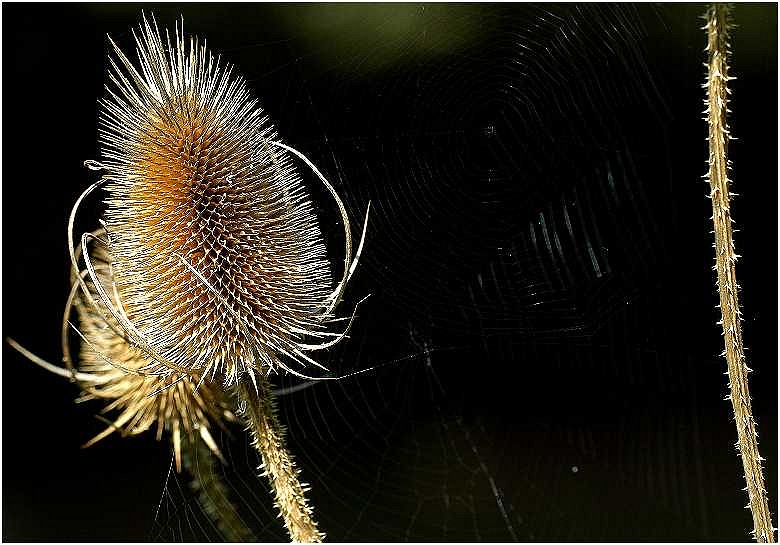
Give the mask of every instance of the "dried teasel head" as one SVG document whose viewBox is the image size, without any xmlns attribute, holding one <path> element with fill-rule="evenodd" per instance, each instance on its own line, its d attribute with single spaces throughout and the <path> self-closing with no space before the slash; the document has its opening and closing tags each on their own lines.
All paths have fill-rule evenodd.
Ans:
<svg viewBox="0 0 780 545">
<path fill-rule="evenodd" d="M 107 403 L 102 412 L 120 413 L 108 428 L 83 445 L 90 446 L 116 431 L 124 435 L 136 435 L 155 427 L 158 441 L 166 431 L 171 435 L 177 471 L 181 470 L 181 440 L 184 433 L 191 442 L 197 434 L 215 455 L 222 460 L 222 455 L 209 430 L 212 424 L 223 426 L 223 422 L 236 420 L 229 408 L 229 402 L 222 390 L 207 383 L 199 383 L 188 376 L 177 378 L 172 374 L 161 377 L 145 374 L 150 362 L 143 351 L 133 347 L 110 327 L 105 318 L 89 302 L 82 292 L 74 290 L 73 306 L 78 316 L 78 328 L 82 341 L 76 377 L 82 389 L 81 401 L 97 399 Z M 110 260 L 104 249 L 98 248 L 92 256 L 92 263 L 98 279 L 105 285 L 112 285 Z M 87 287 L 94 290 L 91 280 L 87 279 Z M 114 292 L 114 303 L 118 293 Z"/>
<path fill-rule="evenodd" d="M 104 243 L 110 251 L 114 285 L 122 297 L 115 301 L 90 271 L 97 292 L 92 300 L 105 318 L 115 320 L 120 333 L 152 361 L 152 374 L 189 374 L 221 379 L 226 386 L 236 384 L 242 375 L 284 370 L 311 379 L 293 367 L 318 364 L 306 353 L 333 345 L 345 335 L 326 331 L 361 249 L 353 263 L 348 216 L 335 190 L 303 155 L 278 141 L 274 129 L 242 79 L 194 39 L 185 40 L 178 27 L 173 38 L 145 19 L 136 37 L 138 62 L 137 66 L 112 42 L 115 56 L 110 61 L 108 93 L 100 108 L 101 161 L 87 165 L 105 172 L 103 178 L 82 194 L 71 215 L 69 234 L 74 269 L 79 270 L 72 241 L 73 219 L 82 199 L 100 184 L 107 190 Z M 346 245 L 344 274 L 334 288 L 322 235 L 304 186 L 292 163 L 292 154 L 306 162 L 336 200 L 344 222 Z M 85 233 L 81 240 L 84 247 L 95 238 Z M 92 271 L 89 254 L 84 252 L 87 269 Z"/>
<path fill-rule="evenodd" d="M 172 433 L 177 467 L 181 467 L 181 438 L 197 432 L 216 456 L 221 455 L 208 430 L 233 415 L 225 406 L 228 388 L 236 395 L 274 493 L 278 509 L 293 542 L 316 542 L 325 537 L 316 524 L 295 464 L 284 444 L 284 429 L 277 418 L 267 374 L 281 370 L 303 378 L 336 379 L 310 376 L 299 370 L 309 364 L 322 367 L 307 353 L 331 347 L 345 338 L 355 313 L 341 333 L 328 331 L 334 312 L 356 267 L 364 243 L 368 216 L 353 261 L 351 232 L 346 209 L 334 188 L 304 155 L 281 141 L 242 79 L 194 39 L 186 41 L 178 27 L 173 40 L 145 18 L 136 38 L 138 62 L 135 66 L 114 43 L 107 93 L 100 110 L 101 161 L 88 161 L 86 165 L 105 174 L 82 193 L 74 205 L 67 225 L 73 284 L 63 319 L 63 358 L 67 369 L 52 365 L 8 338 L 8 342 L 34 363 L 80 384 L 84 398 L 109 400 L 106 411 L 121 411 L 111 426 L 88 443 L 94 443 L 117 429 L 133 435 L 156 425 L 159 438 L 166 429 Z M 304 161 L 331 195 L 339 208 L 345 236 L 344 271 L 334 286 L 324 243 L 311 202 L 292 163 L 293 157 Z M 101 230 L 83 234 L 78 245 L 73 239 L 77 212 L 90 193 L 104 185 L 108 194 Z M 71 326 L 83 340 L 79 364 L 72 362 L 68 338 Z M 78 311 L 78 328 L 68 321 L 73 307 Z"/>
</svg>

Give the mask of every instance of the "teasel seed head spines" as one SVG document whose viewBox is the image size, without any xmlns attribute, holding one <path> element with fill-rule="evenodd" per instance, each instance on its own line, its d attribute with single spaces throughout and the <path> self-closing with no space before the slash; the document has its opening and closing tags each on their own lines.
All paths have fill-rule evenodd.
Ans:
<svg viewBox="0 0 780 545">
<path fill-rule="evenodd" d="M 236 383 L 240 375 L 276 369 L 281 357 L 312 364 L 300 348 L 307 336 L 323 338 L 330 318 L 331 272 L 317 219 L 287 150 L 276 142 L 278 136 L 243 81 L 193 40 L 187 44 L 177 29 L 173 45 L 168 37 L 166 47 L 157 28 L 145 20 L 141 34 L 136 36 L 140 68 L 135 68 L 117 46 L 111 65 L 109 91 L 101 106 L 102 163 L 107 172 L 106 225 L 116 279 L 127 312 L 137 317 L 132 325 L 159 357 L 195 374 L 211 373 L 229 385 Z"/>
</svg>

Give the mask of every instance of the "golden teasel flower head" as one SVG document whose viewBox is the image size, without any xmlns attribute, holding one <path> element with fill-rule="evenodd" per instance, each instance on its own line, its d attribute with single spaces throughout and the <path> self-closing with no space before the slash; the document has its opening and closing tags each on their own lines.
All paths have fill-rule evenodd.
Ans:
<svg viewBox="0 0 780 545">
<path fill-rule="evenodd" d="M 283 428 L 276 415 L 267 373 L 281 370 L 303 378 L 336 380 L 340 377 L 312 377 L 295 368 L 311 364 L 327 370 L 306 353 L 331 347 L 346 337 L 355 313 L 342 332 L 329 332 L 326 327 L 337 320 L 333 314 L 355 269 L 365 240 L 368 212 L 353 260 L 349 217 L 339 195 L 318 169 L 300 152 L 278 140 L 276 133 L 242 79 L 194 39 L 185 40 L 180 27 L 173 38 L 145 18 L 135 37 L 138 61 L 134 65 L 114 42 L 106 97 L 100 102 L 101 161 L 86 161 L 85 166 L 105 173 L 76 199 L 67 226 L 73 286 L 64 311 L 62 334 L 64 369 L 41 359 L 9 338 L 7 342 L 40 367 L 79 383 L 85 399 L 107 399 L 105 411 L 120 410 L 119 417 L 89 445 L 120 429 L 124 435 L 140 433 L 156 425 L 158 437 L 170 430 L 178 469 L 182 461 L 182 432 L 186 448 L 202 446 L 190 440 L 196 431 L 215 455 L 222 457 L 209 432 L 210 424 L 233 418 L 226 405 L 228 388 L 236 395 L 277 499 L 277 506 L 293 541 L 317 542 L 325 538 L 315 522 L 293 459 L 285 449 Z M 343 274 L 334 287 L 326 249 L 311 202 L 291 161 L 293 156 L 307 164 L 336 202 L 343 222 L 345 252 Z M 101 229 L 82 234 L 79 245 L 74 240 L 75 217 L 86 197 L 103 185 L 108 195 Z M 79 364 L 71 360 L 69 338 L 71 327 L 83 340 Z M 235 513 L 224 503 L 211 511 L 232 520 Z M 73 307 L 78 311 L 78 328 L 68 321 Z M 216 486 L 208 474 L 204 486 Z"/>
<path fill-rule="evenodd" d="M 166 431 L 171 434 L 177 470 L 181 470 L 181 433 L 191 437 L 198 435 L 216 456 L 223 458 L 209 430 L 212 423 L 222 426 L 223 421 L 236 419 L 229 408 L 229 402 L 222 390 L 207 383 L 199 383 L 187 376 L 177 378 L 173 375 L 157 376 L 143 373 L 150 365 L 149 358 L 140 350 L 131 346 L 108 325 L 104 317 L 92 305 L 81 291 L 75 293 L 74 306 L 77 312 L 82 343 L 78 367 L 79 376 L 89 377 L 89 381 L 79 383 L 83 391 L 81 400 L 99 399 L 107 402 L 103 413 L 119 411 L 119 415 L 108 428 L 89 441 L 85 446 L 90 446 L 117 430 L 124 435 L 136 435 L 156 426 L 157 440 Z M 111 266 L 106 252 L 99 249 L 94 253 L 92 263 L 99 279 L 105 285 L 110 285 Z M 93 290 L 94 286 L 88 279 L 87 286 Z"/>
<path fill-rule="evenodd" d="M 131 341 L 159 366 L 157 371 L 219 378 L 228 386 L 236 383 L 243 374 L 267 373 L 280 368 L 303 377 L 289 365 L 318 364 L 304 353 L 332 345 L 345 336 L 325 331 L 356 262 L 351 261 L 351 236 L 344 206 L 333 188 L 303 155 L 281 142 L 243 79 L 193 38 L 186 41 L 178 27 L 173 38 L 145 19 L 136 36 L 138 64 L 134 65 L 112 41 L 115 57 L 110 59 L 109 84 L 100 108 L 101 163 L 91 163 L 106 172 L 105 244 L 110 249 L 113 281 L 121 298 L 114 305 L 100 288 L 96 297 Z M 291 153 L 306 161 L 339 205 L 347 238 L 344 276 L 334 289 L 323 238 L 301 180 L 291 163 Z M 336 337 L 329 342 L 304 343 L 311 338 Z M 91 237 L 81 237 L 85 248 Z M 71 258 L 76 261 L 71 242 Z"/>
</svg>

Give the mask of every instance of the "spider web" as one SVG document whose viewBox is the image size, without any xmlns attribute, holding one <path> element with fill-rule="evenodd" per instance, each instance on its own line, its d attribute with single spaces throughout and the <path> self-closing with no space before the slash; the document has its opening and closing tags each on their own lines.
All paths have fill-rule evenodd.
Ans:
<svg viewBox="0 0 780 545">
<path fill-rule="evenodd" d="M 280 415 L 321 526 L 331 541 L 459 541 L 744 540 L 751 528 L 729 414 L 714 310 L 706 187 L 699 179 L 705 168 L 704 125 L 700 119 L 703 40 L 697 8 L 589 5 L 497 6 L 383 6 L 231 7 L 231 23 L 210 21 L 205 14 L 183 12 L 188 29 L 202 34 L 247 76 L 285 139 L 313 160 L 344 197 L 354 226 L 360 225 L 369 201 L 371 212 L 365 250 L 340 312 L 346 315 L 365 294 L 349 339 L 321 359 L 335 377 L 370 369 L 342 380 L 303 384 L 286 377 L 276 378 Z M 91 464 L 110 453 L 121 467 L 145 476 L 127 536 L 158 541 L 215 541 L 223 537 L 199 504 L 186 476 L 171 471 L 168 447 L 139 437 L 84 451 Z M 770 492 L 776 490 L 776 390 L 775 347 L 768 344 L 777 318 L 759 319 L 761 289 L 771 285 L 748 260 L 744 265 L 747 345 L 752 347 L 752 382 Z M 287 541 L 264 481 L 256 477 L 257 457 L 239 426 L 217 437 L 229 463 L 216 469 L 246 524 L 260 541 Z M 747 166 L 762 148 L 735 145 L 736 179 L 774 174 Z M 330 248 L 342 247 L 335 212 L 324 205 L 318 211 Z M 744 231 L 737 242 L 749 257 L 752 204 L 743 204 Z M 96 8 L 95 14 L 123 29 L 136 14 L 125 7 L 122 18 Z M 736 110 L 748 118 L 752 88 L 743 81 Z M 737 38 L 735 64 L 750 82 L 750 58 L 740 58 Z M 68 425 L 79 431 L 91 412 L 82 408 Z M 179 13 L 162 7 L 157 18 L 166 25 Z M 736 121 L 737 134 L 750 143 L 750 125 Z M 133 498 L 117 499 L 114 523 Z M 327 196 L 311 183 L 314 202 L 329 203 Z M 80 536 L 101 536 L 102 527 L 93 523 Z M 119 488 L 123 470 L 105 471 Z M 332 255 L 334 270 L 340 270 L 341 256 Z M 81 478 L 93 488 L 94 472 Z"/>
</svg>

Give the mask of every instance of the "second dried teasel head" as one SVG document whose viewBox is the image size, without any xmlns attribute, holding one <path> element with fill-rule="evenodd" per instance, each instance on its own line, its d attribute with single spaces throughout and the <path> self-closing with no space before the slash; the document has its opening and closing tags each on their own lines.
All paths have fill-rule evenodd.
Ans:
<svg viewBox="0 0 780 545">
<path fill-rule="evenodd" d="M 116 334 L 103 317 L 88 302 L 87 297 L 78 289 L 73 294 L 73 305 L 78 317 L 78 329 L 82 339 L 76 378 L 82 390 L 81 400 L 101 400 L 106 404 L 102 413 L 119 412 L 118 416 L 102 431 L 83 446 L 90 446 L 114 432 L 127 436 L 137 435 L 155 427 L 157 440 L 161 439 L 164 432 L 170 433 L 177 471 L 182 467 L 182 437 L 191 442 L 199 436 L 213 454 L 225 462 L 210 430 L 213 424 L 222 427 L 224 421 L 235 420 L 227 397 L 220 388 L 187 380 L 178 380 L 172 375 L 161 377 L 144 374 L 142 370 L 148 367 L 150 361 L 142 351 L 129 345 L 123 337 Z M 110 285 L 112 269 L 107 253 L 98 247 L 91 258 L 98 280 Z M 87 286 L 95 298 L 94 285 L 88 279 Z M 76 288 L 76 279 L 73 273 L 72 280 Z M 116 304 L 116 292 L 112 300 Z"/>
</svg>

